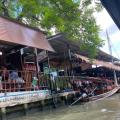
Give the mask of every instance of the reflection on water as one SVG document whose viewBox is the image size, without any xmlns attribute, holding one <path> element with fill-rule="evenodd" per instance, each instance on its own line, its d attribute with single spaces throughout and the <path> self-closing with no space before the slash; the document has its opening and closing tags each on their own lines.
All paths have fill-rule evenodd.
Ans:
<svg viewBox="0 0 120 120">
<path fill-rule="evenodd" d="M 107 98 L 104 100 L 99 101 L 90 103 L 87 103 L 83 105 L 78 105 L 70 107 L 61 108 L 54 110 L 50 111 L 46 111 L 27 116 L 19 118 L 13 119 L 11 120 L 120 120 L 120 94 L 117 94 L 109 98 Z"/>
</svg>

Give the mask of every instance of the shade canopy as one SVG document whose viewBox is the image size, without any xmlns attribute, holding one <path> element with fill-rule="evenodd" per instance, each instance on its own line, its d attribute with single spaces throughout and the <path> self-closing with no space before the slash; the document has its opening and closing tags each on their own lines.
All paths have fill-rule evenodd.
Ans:
<svg viewBox="0 0 120 120">
<path fill-rule="evenodd" d="M 118 27 L 120 30 L 120 0 L 101 0 L 101 1 L 103 5 L 111 16 Z"/>
<path fill-rule="evenodd" d="M 54 51 L 53 49 L 45 37 L 45 34 L 41 31 L 40 30 L 29 27 L 21 23 L 16 22 L 16 21 L 5 18 L 1 16 L 0 17 L 0 42 L 8 42 L 22 45 L 36 48 L 41 49 L 47 50 L 50 51 Z"/>
<path fill-rule="evenodd" d="M 110 69 L 114 69 L 115 70 L 120 71 L 120 66 L 114 65 L 114 64 L 110 62 L 106 62 L 94 59 L 92 61 L 88 58 L 84 56 L 77 54 L 75 54 L 76 57 L 86 62 L 87 63 L 94 64 L 95 65 L 99 65 L 100 67 L 100 65 Z"/>
</svg>

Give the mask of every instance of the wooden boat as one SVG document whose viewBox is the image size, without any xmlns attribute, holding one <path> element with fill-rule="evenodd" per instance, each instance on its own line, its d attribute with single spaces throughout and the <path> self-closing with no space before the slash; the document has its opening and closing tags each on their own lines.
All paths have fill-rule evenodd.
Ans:
<svg viewBox="0 0 120 120">
<path fill-rule="evenodd" d="M 86 94 L 87 95 L 83 95 L 76 99 L 71 105 L 73 105 L 80 101 L 85 102 L 96 101 L 101 100 L 105 98 L 109 97 L 116 93 L 120 88 L 120 86 L 119 85 L 115 85 L 113 82 L 113 81 L 108 80 L 104 80 L 104 84 L 106 81 L 107 84 L 106 89 L 97 89 L 97 87 L 92 90 L 88 95 Z M 86 77 L 86 80 L 89 80 L 87 79 L 92 80 L 94 83 L 95 81 L 96 86 L 100 86 L 96 83 L 102 83 L 102 81 L 101 81 L 97 78 L 92 78 L 88 77 L 88 79 Z M 90 96 L 94 93 L 96 94 L 94 96 Z"/>
<path fill-rule="evenodd" d="M 104 99 L 113 95 L 120 89 L 120 86 L 116 86 L 116 87 L 109 91 L 102 94 L 97 95 L 90 97 L 88 95 L 83 97 L 84 96 L 81 96 L 75 101 L 69 106 L 71 106 L 77 103 L 77 102 L 82 100 L 84 102 L 97 101 Z"/>
<path fill-rule="evenodd" d="M 116 87 L 109 91 L 102 94 L 97 95 L 90 97 L 89 96 L 89 101 L 96 101 L 101 100 L 105 98 L 109 97 L 116 93 L 120 88 L 120 86 L 116 86 Z"/>
</svg>

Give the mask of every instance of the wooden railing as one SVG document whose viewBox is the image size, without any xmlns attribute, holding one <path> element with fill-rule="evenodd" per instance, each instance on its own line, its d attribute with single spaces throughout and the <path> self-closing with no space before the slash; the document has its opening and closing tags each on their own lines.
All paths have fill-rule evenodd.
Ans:
<svg viewBox="0 0 120 120">
<path fill-rule="evenodd" d="M 22 71 L 4 70 L 0 70 L 0 92 L 4 92 L 5 93 L 10 92 L 27 91 L 39 90 L 48 89 L 54 91 L 60 91 L 60 92 L 72 90 L 77 90 L 82 81 L 91 81 L 99 83 L 100 82 L 107 83 L 107 80 L 105 81 L 100 78 L 81 77 L 79 76 L 62 76 L 54 77 L 54 78 L 47 75 L 45 75 L 37 74 L 36 72 L 32 71 Z M 17 72 L 18 76 L 16 80 L 16 77 L 15 79 L 11 78 L 14 77 L 10 74 L 13 72 Z M 113 84 L 113 83 L 108 80 L 108 84 Z"/>
<path fill-rule="evenodd" d="M 46 77 L 38 75 L 36 72 L 32 71 L 23 71 L 7 70 L 0 70 L 0 92 L 5 92 L 3 93 L 11 92 L 26 91 L 38 90 L 45 89 L 50 89 L 50 85 L 48 84 L 49 79 Z M 14 72 L 13 74 L 11 73 Z"/>
</svg>

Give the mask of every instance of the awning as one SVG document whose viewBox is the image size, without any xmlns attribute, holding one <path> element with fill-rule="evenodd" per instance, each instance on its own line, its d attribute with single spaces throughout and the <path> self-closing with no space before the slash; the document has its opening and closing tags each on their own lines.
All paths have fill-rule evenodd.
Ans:
<svg viewBox="0 0 120 120">
<path fill-rule="evenodd" d="M 36 48 L 41 49 L 47 50 L 50 51 L 54 51 L 53 49 L 45 37 L 45 36 L 43 32 L 39 30 L 34 28 L 34 29 L 25 25 L 21 23 L 15 22 L 17 21 L 7 19 L 1 16 L 0 17 L 0 41 L 3 42 L 3 41 L 12 43 L 19 44 L 27 46 Z"/>
<path fill-rule="evenodd" d="M 103 5 L 111 16 L 114 21 L 120 30 L 120 0 L 101 0 L 101 1 Z M 105 19 L 105 18 L 104 17 L 104 19 Z"/>
<path fill-rule="evenodd" d="M 100 65 L 110 69 L 114 69 L 115 70 L 120 71 L 120 66 L 114 65 L 113 63 L 109 62 L 102 61 L 94 59 L 92 61 L 88 58 L 84 56 L 76 54 L 75 55 L 76 57 L 86 62 L 87 63 L 89 63 L 95 65 L 99 65 L 100 67 Z"/>
</svg>

